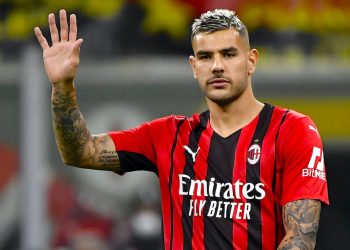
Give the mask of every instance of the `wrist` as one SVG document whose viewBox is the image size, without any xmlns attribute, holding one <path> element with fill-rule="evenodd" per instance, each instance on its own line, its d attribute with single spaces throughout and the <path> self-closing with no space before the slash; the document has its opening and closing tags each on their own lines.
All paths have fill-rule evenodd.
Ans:
<svg viewBox="0 0 350 250">
<path fill-rule="evenodd" d="M 62 92 L 63 90 L 63 92 L 70 91 L 75 89 L 74 84 L 74 83 L 73 79 L 69 79 L 71 80 L 65 80 L 54 83 L 52 83 L 53 91 L 58 91 Z"/>
</svg>

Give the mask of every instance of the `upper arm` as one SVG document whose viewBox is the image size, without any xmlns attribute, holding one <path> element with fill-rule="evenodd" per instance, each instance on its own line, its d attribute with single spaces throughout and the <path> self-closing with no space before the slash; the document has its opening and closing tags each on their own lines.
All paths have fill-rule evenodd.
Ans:
<svg viewBox="0 0 350 250">
<path fill-rule="evenodd" d="M 116 172 L 120 172 L 120 163 L 118 154 L 116 151 L 114 143 L 111 137 L 106 133 L 103 134 L 93 135 L 92 140 L 88 143 L 84 149 L 84 156 L 81 162 L 80 167 L 100 170 L 108 170 Z"/>
<path fill-rule="evenodd" d="M 282 215 L 284 227 L 286 232 L 286 235 L 277 249 L 301 249 L 305 250 L 314 249 L 316 241 L 316 236 L 319 224 L 320 213 L 321 207 L 321 203 L 319 200 L 305 199 L 290 202 L 283 206 L 282 211 L 283 215 Z"/>
<path fill-rule="evenodd" d="M 278 144 L 278 152 L 280 159 L 280 168 L 282 177 L 282 181 L 281 185 L 282 189 L 280 203 L 283 207 L 287 202 L 303 199 L 310 199 L 319 200 L 325 204 L 329 204 L 326 171 L 324 160 L 322 142 L 318 131 L 315 125 L 309 117 L 302 117 L 295 115 L 290 115 L 282 127 Z"/>
</svg>

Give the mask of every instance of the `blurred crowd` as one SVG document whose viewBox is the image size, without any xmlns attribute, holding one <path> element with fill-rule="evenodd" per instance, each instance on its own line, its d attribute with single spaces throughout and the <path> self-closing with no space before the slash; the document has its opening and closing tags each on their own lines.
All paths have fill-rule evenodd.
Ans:
<svg viewBox="0 0 350 250">
<path fill-rule="evenodd" d="M 336 59 L 338 63 L 349 64 L 350 50 L 350 25 L 348 18 L 350 11 L 350 2 L 346 0 L 255 0 L 251 1 L 235 0 L 205 0 L 201 1 L 191 0 L 109 0 L 100 2 L 93 0 L 61 1 L 39 0 L 33 1 L 13 0 L 2 0 L 0 4 L 0 59 L 16 58 L 20 47 L 25 43 L 34 39 L 33 32 L 33 26 L 47 27 L 47 13 L 58 13 L 58 9 L 65 8 L 70 13 L 77 13 L 80 30 L 80 36 L 87 38 L 84 46 L 88 48 L 88 55 L 94 57 L 112 57 L 116 55 L 145 54 L 188 54 L 190 50 L 190 26 L 194 18 L 198 17 L 204 11 L 215 8 L 227 8 L 235 10 L 246 25 L 251 34 L 252 44 L 271 53 L 291 55 L 290 51 L 302 55 L 318 57 L 329 56 Z"/>
</svg>

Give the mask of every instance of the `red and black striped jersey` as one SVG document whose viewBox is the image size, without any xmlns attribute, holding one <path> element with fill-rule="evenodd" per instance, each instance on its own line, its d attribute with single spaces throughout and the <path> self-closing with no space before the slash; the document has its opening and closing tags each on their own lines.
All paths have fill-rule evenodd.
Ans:
<svg viewBox="0 0 350 250">
<path fill-rule="evenodd" d="M 115 144 L 121 163 L 121 170 L 118 174 L 138 170 L 154 171 L 158 176 L 160 184 L 162 205 L 164 249 L 168 250 L 191 249 L 276 249 L 285 234 L 281 214 L 282 208 L 286 203 L 300 199 L 317 199 L 328 205 L 328 195 L 322 145 L 319 133 L 310 118 L 297 112 L 266 104 L 264 108 L 248 125 L 226 137 L 222 137 L 213 130 L 210 124 L 209 111 L 189 117 L 177 116 L 169 116 L 145 123 L 134 129 L 109 133 Z"/>
</svg>

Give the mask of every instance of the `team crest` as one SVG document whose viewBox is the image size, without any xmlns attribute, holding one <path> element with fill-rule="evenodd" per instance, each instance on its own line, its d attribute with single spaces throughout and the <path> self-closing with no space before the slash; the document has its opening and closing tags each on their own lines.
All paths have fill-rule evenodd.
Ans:
<svg viewBox="0 0 350 250">
<path fill-rule="evenodd" d="M 248 150 L 248 154 L 247 159 L 249 163 L 249 164 L 253 165 L 257 163 L 260 159 L 261 153 L 261 149 L 259 145 L 257 144 L 252 144 Z"/>
</svg>

